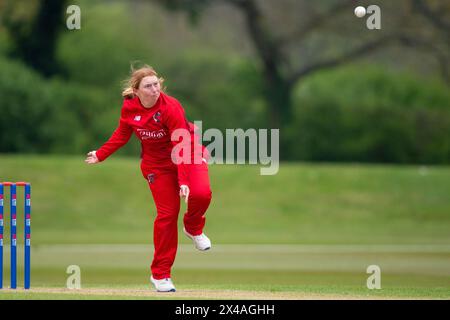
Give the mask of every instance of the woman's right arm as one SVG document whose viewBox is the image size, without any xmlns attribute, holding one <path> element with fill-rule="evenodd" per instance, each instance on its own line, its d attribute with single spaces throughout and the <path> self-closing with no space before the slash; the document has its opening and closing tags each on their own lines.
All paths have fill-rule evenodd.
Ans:
<svg viewBox="0 0 450 320">
<path fill-rule="evenodd" d="M 87 164 L 92 164 L 100 162 L 104 160 L 128 142 L 132 134 L 133 130 L 131 126 L 130 127 L 124 119 L 123 121 L 123 113 L 119 123 L 119 125 L 107 142 L 101 146 L 98 150 L 89 152 L 85 161 Z"/>
</svg>

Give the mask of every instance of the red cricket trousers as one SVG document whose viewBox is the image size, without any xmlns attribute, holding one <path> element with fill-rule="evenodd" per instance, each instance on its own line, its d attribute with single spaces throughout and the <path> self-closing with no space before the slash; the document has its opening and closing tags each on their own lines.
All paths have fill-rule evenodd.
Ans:
<svg viewBox="0 0 450 320">
<path fill-rule="evenodd" d="M 178 179 L 178 175 L 176 167 L 168 169 L 154 169 L 141 165 L 142 173 L 147 180 L 156 206 L 157 213 L 154 223 L 154 230 L 153 237 L 155 250 L 151 270 L 153 278 L 158 279 L 171 278 L 171 268 L 174 262 L 176 256 L 178 243 L 178 231 L 177 224 L 180 207 L 180 201 Z M 211 192 L 207 164 L 203 161 L 202 164 L 191 164 L 187 165 L 189 194 L 187 206 L 187 211 L 184 215 L 183 221 L 187 232 L 193 235 L 198 235 L 202 233 L 205 222 L 205 213 L 209 206 L 212 194 Z"/>
</svg>

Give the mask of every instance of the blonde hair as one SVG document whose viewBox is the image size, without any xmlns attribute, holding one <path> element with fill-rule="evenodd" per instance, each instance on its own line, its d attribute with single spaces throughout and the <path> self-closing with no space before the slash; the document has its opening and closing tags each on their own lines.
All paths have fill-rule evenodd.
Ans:
<svg viewBox="0 0 450 320">
<path fill-rule="evenodd" d="M 163 88 L 163 84 L 164 80 L 162 77 L 158 77 L 158 73 L 150 66 L 146 64 L 136 70 L 132 64 L 131 69 L 131 74 L 129 78 L 124 81 L 124 86 L 122 96 L 127 99 L 131 99 L 135 97 L 133 89 L 138 89 L 143 78 L 150 76 L 155 76 L 158 78 L 161 88 L 164 93 L 165 88 Z"/>
</svg>

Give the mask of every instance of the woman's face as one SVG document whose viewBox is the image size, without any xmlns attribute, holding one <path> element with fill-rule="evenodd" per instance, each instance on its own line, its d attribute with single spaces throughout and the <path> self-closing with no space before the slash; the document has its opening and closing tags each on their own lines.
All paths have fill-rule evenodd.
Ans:
<svg viewBox="0 0 450 320">
<path fill-rule="evenodd" d="M 159 98 L 161 89 L 159 79 L 155 76 L 145 76 L 141 81 L 138 89 L 135 89 L 135 93 L 139 98 L 143 106 L 149 108 L 153 106 Z"/>
</svg>

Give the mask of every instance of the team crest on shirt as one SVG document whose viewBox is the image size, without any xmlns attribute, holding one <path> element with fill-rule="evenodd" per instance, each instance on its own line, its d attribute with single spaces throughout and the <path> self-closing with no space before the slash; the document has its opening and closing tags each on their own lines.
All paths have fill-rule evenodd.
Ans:
<svg viewBox="0 0 450 320">
<path fill-rule="evenodd" d="M 156 112 L 153 116 L 153 120 L 156 122 L 160 122 L 161 112 L 160 111 Z"/>
<path fill-rule="evenodd" d="M 137 129 L 137 131 L 141 140 L 154 139 L 160 139 L 166 136 L 167 134 L 167 132 L 163 129 L 152 131 L 145 129 Z"/>
<path fill-rule="evenodd" d="M 134 121 L 140 121 L 141 120 L 141 116 L 139 115 L 138 115 L 134 117 Z"/>
</svg>

